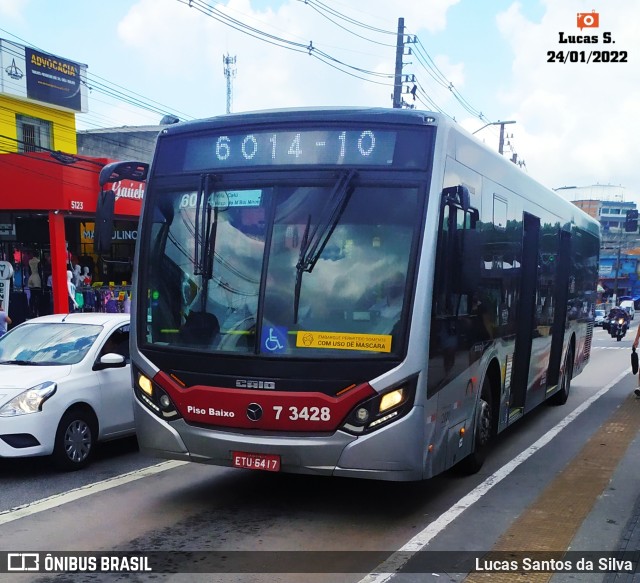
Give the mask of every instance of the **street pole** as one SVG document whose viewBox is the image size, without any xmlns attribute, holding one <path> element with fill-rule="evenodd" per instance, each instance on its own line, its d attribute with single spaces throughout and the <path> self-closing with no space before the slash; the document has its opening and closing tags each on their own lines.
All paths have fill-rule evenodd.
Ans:
<svg viewBox="0 0 640 583">
<path fill-rule="evenodd" d="M 500 155 L 504 154 L 503 153 L 504 145 L 504 127 L 506 124 L 510 124 L 517 123 L 514 121 L 506 121 L 502 122 L 496 122 L 496 126 L 498 123 L 500 126 L 499 151 L 498 149 Z"/>
<path fill-rule="evenodd" d="M 504 141 L 504 126 L 506 122 L 500 124 L 500 133 L 499 144 L 499 148 L 498 150 L 500 155 L 504 154 L 503 153 Z"/>
<path fill-rule="evenodd" d="M 396 56 L 395 70 L 394 79 L 393 108 L 401 108 L 402 104 L 402 75 L 404 46 L 404 18 L 399 18 L 398 21 L 397 37 Z"/>
<path fill-rule="evenodd" d="M 486 124 L 479 129 L 472 133 L 475 134 L 487 127 L 493 125 L 500 125 L 500 131 L 499 146 L 498 150 L 500 155 L 502 155 L 504 150 L 504 126 L 508 124 L 513 124 L 517 122 L 511 120 L 509 121 L 503 121 L 491 122 Z"/>
<path fill-rule="evenodd" d="M 616 306 L 618 303 L 617 299 L 618 293 L 618 279 L 620 267 L 621 247 L 622 243 L 619 241 L 617 252 L 616 268 L 614 284 L 613 306 Z"/>
</svg>

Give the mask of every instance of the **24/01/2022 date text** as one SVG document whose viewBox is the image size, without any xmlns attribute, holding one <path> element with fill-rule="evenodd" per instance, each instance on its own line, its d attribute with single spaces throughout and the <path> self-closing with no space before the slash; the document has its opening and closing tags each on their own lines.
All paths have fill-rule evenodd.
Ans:
<svg viewBox="0 0 640 583">
<path fill-rule="evenodd" d="M 624 63 L 628 62 L 628 55 L 627 51 L 547 51 L 547 62 L 556 63 L 610 63 Z"/>
</svg>

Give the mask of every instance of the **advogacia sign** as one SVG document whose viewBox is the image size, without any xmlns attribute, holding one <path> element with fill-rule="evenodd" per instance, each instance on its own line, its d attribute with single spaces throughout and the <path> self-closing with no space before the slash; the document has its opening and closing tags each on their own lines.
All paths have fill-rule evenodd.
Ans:
<svg viewBox="0 0 640 583">
<path fill-rule="evenodd" d="M 25 99 L 55 106 L 75 112 L 88 112 L 86 81 L 86 65 L 0 39 L 0 92 Z"/>
</svg>

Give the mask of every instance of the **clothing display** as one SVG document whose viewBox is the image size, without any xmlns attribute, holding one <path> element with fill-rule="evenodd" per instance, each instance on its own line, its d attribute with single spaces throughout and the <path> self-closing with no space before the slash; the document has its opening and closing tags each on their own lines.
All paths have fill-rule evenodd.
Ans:
<svg viewBox="0 0 640 583">
<path fill-rule="evenodd" d="M 79 311 L 90 312 L 123 313 L 128 313 L 130 308 L 131 296 L 131 286 L 106 286 L 98 287 L 80 286 L 76 291 L 76 300 Z"/>
</svg>

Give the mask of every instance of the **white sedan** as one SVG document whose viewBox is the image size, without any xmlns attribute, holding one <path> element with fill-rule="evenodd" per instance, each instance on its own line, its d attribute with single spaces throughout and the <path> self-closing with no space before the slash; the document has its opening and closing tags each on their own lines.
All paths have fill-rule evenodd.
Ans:
<svg viewBox="0 0 640 583">
<path fill-rule="evenodd" d="M 129 360 L 129 314 L 87 313 L 47 315 L 27 321 L 0 337 L 0 458 L 52 455 L 58 467 L 67 470 L 79 469 L 90 463 L 96 442 L 134 435 L 133 398 Z"/>
</svg>

